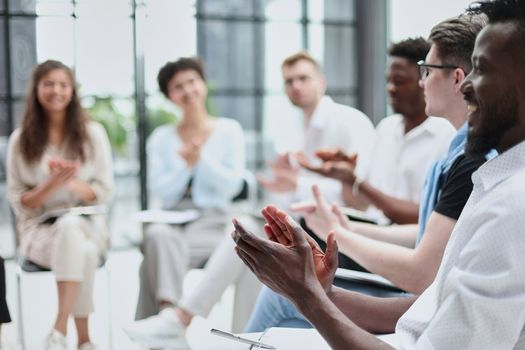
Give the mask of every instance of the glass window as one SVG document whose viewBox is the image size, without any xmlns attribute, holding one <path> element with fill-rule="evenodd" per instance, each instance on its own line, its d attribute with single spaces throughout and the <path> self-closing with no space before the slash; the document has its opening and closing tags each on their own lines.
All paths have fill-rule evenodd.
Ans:
<svg viewBox="0 0 525 350">
<path fill-rule="evenodd" d="M 136 117 L 134 111 L 134 101 L 130 98 L 119 98 L 111 96 L 92 96 L 83 98 L 82 103 L 87 110 L 91 118 L 102 124 L 105 129 L 112 147 L 113 153 L 114 171 L 117 176 L 120 175 L 137 174 L 139 169 L 138 158 L 138 142 L 135 129 L 136 123 Z"/>
<path fill-rule="evenodd" d="M 355 95 L 345 94 L 331 94 L 329 90 L 327 93 L 335 102 L 345 105 L 354 107 L 357 106 L 357 98 Z"/>
<path fill-rule="evenodd" d="M 35 41 L 36 24 L 34 18 L 10 18 L 11 42 L 10 52 L 11 56 L 11 87 L 13 95 L 24 95 L 26 87 L 26 83 L 32 70 L 36 63 L 36 54 Z"/>
<path fill-rule="evenodd" d="M 355 21 L 355 1 L 351 0 L 332 0 L 328 1 L 320 0 L 308 0 L 308 14 L 310 18 L 314 21 L 332 20 L 343 21 Z"/>
<path fill-rule="evenodd" d="M 158 96 L 149 97 L 146 102 L 147 106 L 147 119 L 148 127 L 147 136 L 149 136 L 154 129 L 162 125 L 175 122 L 180 119 L 181 115 L 180 111 L 175 104 L 170 101 L 162 96 L 156 95 Z"/>
<path fill-rule="evenodd" d="M 51 15 L 52 16 L 69 16 L 73 15 L 74 11 L 74 6 L 71 0 L 49 0 L 45 1 L 39 0 L 36 5 L 35 10 L 36 14 L 39 16 Z"/>
<path fill-rule="evenodd" d="M 25 110 L 25 100 L 23 99 L 12 100 L 13 118 L 13 129 L 15 129 L 21 126 L 23 117 L 23 114 Z"/>
<path fill-rule="evenodd" d="M 158 94 L 159 90 L 157 82 L 157 75 L 159 70 L 166 62 L 175 60 L 181 57 L 195 56 L 197 51 L 196 26 L 194 1 L 190 0 L 179 0 L 175 2 L 171 0 L 156 0 L 148 3 L 148 17 L 146 18 L 144 32 L 145 78 L 146 93 L 151 94 Z M 174 22 L 179 30 L 173 30 Z"/>
<path fill-rule="evenodd" d="M 111 244 L 112 248 L 129 247 L 131 242 L 141 242 L 141 236 L 140 225 L 130 219 L 130 213 L 134 213 L 141 210 L 138 198 L 140 198 L 140 191 L 139 182 L 136 176 L 119 176 L 115 178 L 115 189 L 114 196 L 110 210 L 109 217 L 109 224 L 111 228 Z"/>
<path fill-rule="evenodd" d="M 263 138 L 272 145 L 272 149 L 278 153 L 290 150 L 297 150 L 301 143 L 302 137 L 302 112 L 291 103 L 285 95 L 271 95 L 264 98 Z"/>
<path fill-rule="evenodd" d="M 8 122 L 7 119 L 7 106 L 5 102 L 0 102 L 0 183 L 5 180 L 5 165 L 7 149 L 8 132 L 7 127 Z"/>
<path fill-rule="evenodd" d="M 261 15 L 268 20 L 275 20 L 280 21 L 284 20 L 289 21 L 300 21 L 302 14 L 302 8 L 300 0 L 262 0 L 256 2 L 259 6 L 258 10 Z"/>
<path fill-rule="evenodd" d="M 211 96 L 211 100 L 212 108 L 217 116 L 232 118 L 240 122 L 244 130 L 256 130 L 255 109 L 255 98 L 252 96 Z"/>
<path fill-rule="evenodd" d="M 5 29 L 4 25 L 5 23 L 3 18 L 0 18 L 0 96 L 7 94 L 7 80 L 5 67 L 6 61 L 6 57 L 7 49 L 5 46 Z"/>
<path fill-rule="evenodd" d="M 328 88 L 342 88 L 349 89 L 357 86 L 357 55 L 355 51 L 357 43 L 355 28 L 350 26 L 328 25 L 311 25 L 309 30 L 310 36 L 309 41 L 312 45 L 316 43 L 317 39 L 322 38 L 322 45 L 318 43 L 312 53 L 317 57 L 321 57 L 322 64 L 327 80 Z"/>
<path fill-rule="evenodd" d="M 0 101 L 0 138 L 8 136 L 8 121 L 7 106 L 6 102 L 2 101 Z"/>
<path fill-rule="evenodd" d="M 109 1 L 105 0 L 76 0 L 76 12 L 77 16 L 82 17 L 89 17 L 93 18 L 100 19 L 125 16 L 130 16 L 132 13 L 132 5 L 133 1 L 127 0 L 113 0 Z M 127 33 L 131 35 L 131 32 Z"/>
<path fill-rule="evenodd" d="M 281 71 L 281 64 L 285 58 L 301 50 L 301 26 L 296 23 L 268 22 L 264 28 L 264 42 L 265 46 L 264 51 L 264 74 L 265 88 L 272 92 L 282 92 L 283 82 Z"/>
<path fill-rule="evenodd" d="M 77 62 L 76 69 L 77 78 L 80 84 L 82 95 L 108 95 L 131 96 L 134 92 L 132 20 L 124 15 L 96 18 L 91 17 L 83 18 L 79 16 L 77 20 L 76 55 Z"/>
<path fill-rule="evenodd" d="M 200 2 L 201 10 L 204 15 L 236 16 L 251 16 L 253 13 L 253 1 L 249 0 L 224 0 L 220 1 L 214 0 L 201 0 Z"/>
<path fill-rule="evenodd" d="M 35 13 L 36 2 L 38 2 L 35 0 L 9 0 L 9 10 L 11 13 L 18 12 L 33 14 Z"/>
<path fill-rule="evenodd" d="M 74 35 L 75 31 L 74 26 L 74 19 L 71 17 L 37 17 L 36 22 L 36 42 L 38 63 L 50 59 L 58 60 L 71 67 L 73 67 L 75 62 L 74 58 L 75 54 L 74 44 L 75 40 Z"/>
<path fill-rule="evenodd" d="M 202 39 L 203 50 L 202 57 L 206 65 L 207 77 L 210 84 L 213 88 L 220 89 L 251 89 L 255 88 L 254 62 L 255 49 L 254 44 L 254 25 L 250 23 L 244 23 L 217 21 L 206 21 L 201 24 L 204 35 Z"/>
</svg>

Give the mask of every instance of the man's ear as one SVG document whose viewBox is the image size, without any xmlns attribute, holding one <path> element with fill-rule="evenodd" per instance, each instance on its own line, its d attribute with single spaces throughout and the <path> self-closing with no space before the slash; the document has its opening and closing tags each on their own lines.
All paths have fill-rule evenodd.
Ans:
<svg viewBox="0 0 525 350">
<path fill-rule="evenodd" d="M 454 71 L 454 75 L 455 83 L 454 85 L 455 93 L 461 93 L 461 87 L 462 83 L 466 76 L 465 72 L 460 68 L 456 68 Z"/>
</svg>

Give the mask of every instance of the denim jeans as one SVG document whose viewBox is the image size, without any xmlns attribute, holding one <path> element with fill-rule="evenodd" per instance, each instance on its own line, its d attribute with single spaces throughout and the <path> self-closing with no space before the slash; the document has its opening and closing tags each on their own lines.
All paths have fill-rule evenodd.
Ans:
<svg viewBox="0 0 525 350">
<path fill-rule="evenodd" d="M 263 332 L 266 328 L 275 327 L 306 328 L 312 328 L 312 326 L 300 312 L 296 308 L 294 304 L 287 299 L 274 292 L 267 287 L 263 286 L 257 300 L 252 314 L 244 331 L 247 332 Z M 376 297 L 392 297 L 407 296 L 410 295 L 400 290 L 383 287 L 357 281 L 353 281 L 336 278 L 333 284 L 338 287 L 360 293 Z"/>
<path fill-rule="evenodd" d="M 260 332 L 270 327 L 310 328 L 312 328 L 311 325 L 289 300 L 274 292 L 264 285 L 259 295 L 255 306 L 244 332 Z"/>
</svg>

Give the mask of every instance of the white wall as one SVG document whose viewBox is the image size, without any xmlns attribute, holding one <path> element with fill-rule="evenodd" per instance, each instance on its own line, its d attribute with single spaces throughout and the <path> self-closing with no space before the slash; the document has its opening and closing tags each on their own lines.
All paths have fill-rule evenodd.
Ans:
<svg viewBox="0 0 525 350">
<path fill-rule="evenodd" d="M 427 38 L 433 26 L 443 20 L 461 14 L 473 0 L 390 0 L 390 23 L 389 36 L 390 42 L 396 42 L 411 37 L 420 36 Z"/>
</svg>

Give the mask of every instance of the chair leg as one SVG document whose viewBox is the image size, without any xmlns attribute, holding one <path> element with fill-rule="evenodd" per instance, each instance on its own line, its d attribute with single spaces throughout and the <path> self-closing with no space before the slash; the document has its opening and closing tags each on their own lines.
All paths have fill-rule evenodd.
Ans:
<svg viewBox="0 0 525 350">
<path fill-rule="evenodd" d="M 19 265 L 16 268 L 17 294 L 18 310 L 18 331 L 19 343 L 21 344 L 22 348 L 22 349 L 26 349 L 25 343 L 24 330 L 23 322 L 22 297 L 22 290 L 21 286 L 22 282 L 21 280 L 22 276 L 21 275 L 22 273 Z"/>
</svg>

